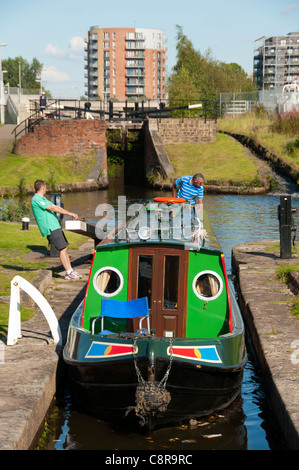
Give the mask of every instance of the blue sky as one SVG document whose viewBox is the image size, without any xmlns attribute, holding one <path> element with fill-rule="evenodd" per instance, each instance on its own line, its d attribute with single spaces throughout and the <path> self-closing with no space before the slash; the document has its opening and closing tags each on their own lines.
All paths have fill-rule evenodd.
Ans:
<svg viewBox="0 0 299 470">
<path fill-rule="evenodd" d="M 196 49 L 203 53 L 210 49 L 214 58 L 227 63 L 235 62 L 241 65 L 247 73 L 252 74 L 254 41 L 265 35 L 284 35 L 293 31 L 299 31 L 299 3 L 291 0 L 141 0 L 88 0 L 84 1 L 80 0 L 18 0 L 10 1 L 0 0 L 0 43 L 7 43 L 6 47 L 1 48 L 1 59 L 12 58 L 20 55 L 29 61 L 35 56 L 45 67 L 46 88 L 53 92 L 76 98 L 84 93 L 84 40 L 90 27 L 96 25 L 103 27 L 145 27 L 163 29 L 166 33 L 168 53 L 168 74 L 176 62 L 176 25 L 182 26 L 184 32 Z"/>
</svg>

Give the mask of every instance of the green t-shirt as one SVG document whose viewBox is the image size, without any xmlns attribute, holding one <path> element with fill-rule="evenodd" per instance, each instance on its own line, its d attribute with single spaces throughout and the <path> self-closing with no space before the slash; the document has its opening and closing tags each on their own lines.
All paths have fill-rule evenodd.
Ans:
<svg viewBox="0 0 299 470">
<path fill-rule="evenodd" d="M 43 237 L 49 235 L 51 231 L 61 228 L 61 226 L 54 212 L 46 209 L 48 206 L 53 205 L 48 199 L 37 194 L 35 194 L 31 201 L 31 205 L 33 213 L 40 231 Z"/>
</svg>

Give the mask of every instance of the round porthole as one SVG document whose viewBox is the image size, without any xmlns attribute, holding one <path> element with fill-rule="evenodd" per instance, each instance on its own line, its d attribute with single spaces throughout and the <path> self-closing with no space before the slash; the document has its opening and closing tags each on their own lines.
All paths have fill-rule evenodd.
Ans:
<svg viewBox="0 0 299 470">
<path fill-rule="evenodd" d="M 220 276 L 216 272 L 210 271 L 202 271 L 195 276 L 193 282 L 193 290 L 197 297 L 205 301 L 209 300 L 213 300 L 217 298 L 221 293 L 223 289 L 223 282 Z"/>
<path fill-rule="evenodd" d="M 110 297 L 115 295 L 119 293 L 123 287 L 124 281 L 123 276 L 119 270 L 113 267 L 106 266 L 98 270 L 95 274 L 93 278 L 93 284 L 96 291 L 101 295 L 106 297 Z"/>
</svg>

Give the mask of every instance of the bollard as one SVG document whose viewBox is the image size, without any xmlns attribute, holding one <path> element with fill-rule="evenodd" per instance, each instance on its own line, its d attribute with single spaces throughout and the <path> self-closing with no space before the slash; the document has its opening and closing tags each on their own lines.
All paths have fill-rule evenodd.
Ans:
<svg viewBox="0 0 299 470">
<path fill-rule="evenodd" d="M 23 217 L 22 220 L 22 230 L 29 230 L 29 225 L 30 219 L 27 217 Z"/>
<path fill-rule="evenodd" d="M 61 193 L 51 193 L 51 200 L 52 204 L 55 204 L 56 206 L 63 207 L 63 204 L 61 200 Z M 50 256 L 53 257 L 59 257 L 59 252 L 56 248 L 56 247 L 51 244 L 50 245 Z M 61 214 L 56 214 L 57 217 L 60 224 L 61 225 L 62 223 L 63 215 Z"/>
<path fill-rule="evenodd" d="M 292 244 L 291 240 L 292 222 L 291 196 L 280 196 L 280 204 L 278 207 L 278 214 L 280 237 L 280 257 L 284 259 L 291 258 L 291 254 Z"/>
</svg>

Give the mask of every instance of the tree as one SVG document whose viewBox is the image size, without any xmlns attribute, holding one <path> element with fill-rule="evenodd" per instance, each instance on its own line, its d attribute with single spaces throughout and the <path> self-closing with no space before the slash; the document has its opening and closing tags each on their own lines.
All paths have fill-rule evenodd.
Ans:
<svg viewBox="0 0 299 470">
<path fill-rule="evenodd" d="M 241 66 L 235 63 L 228 64 L 220 62 L 213 58 L 211 50 L 206 51 L 204 55 L 198 50 L 195 49 L 192 43 L 183 32 L 182 27 L 177 25 L 177 62 L 169 79 L 168 84 L 168 91 L 170 99 L 183 98 L 182 93 L 186 93 L 186 98 L 190 99 L 191 95 L 195 99 L 207 99 L 214 100 L 218 98 L 219 93 L 229 92 L 250 91 L 255 91 L 256 87 Z"/>
<path fill-rule="evenodd" d="M 31 64 L 25 59 L 21 56 L 13 58 L 9 58 L 2 61 L 2 70 L 8 71 L 4 75 L 5 84 L 9 83 L 10 87 L 17 87 L 19 84 L 19 71 L 21 71 L 21 82 L 22 88 L 31 88 L 35 89 L 40 87 L 40 84 L 36 81 L 40 76 L 42 68 L 42 64 L 34 57 Z"/>
</svg>

